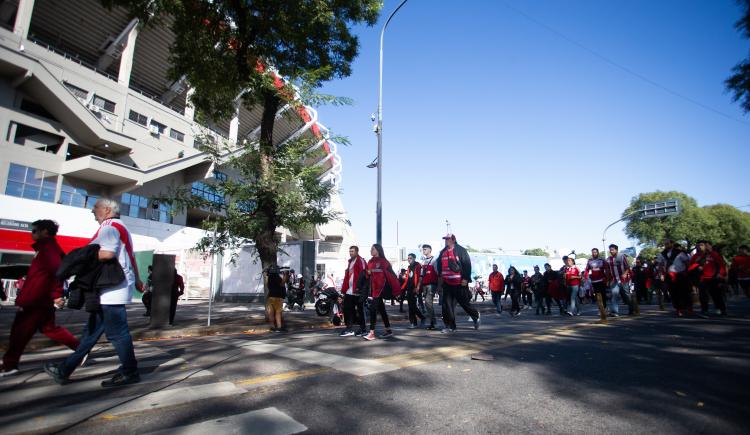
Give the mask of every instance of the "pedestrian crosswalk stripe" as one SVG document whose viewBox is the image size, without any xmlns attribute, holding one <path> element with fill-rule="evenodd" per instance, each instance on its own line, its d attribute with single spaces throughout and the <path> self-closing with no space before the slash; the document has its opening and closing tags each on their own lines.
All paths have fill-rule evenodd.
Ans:
<svg viewBox="0 0 750 435">
<path fill-rule="evenodd" d="M 28 416 L 24 417 L 23 413 L 15 414 L 11 420 L 3 422 L 4 418 L 0 418 L 3 433 L 12 433 L 37 432 L 63 427 L 88 419 L 92 415 L 104 412 L 100 419 L 110 419 L 125 415 L 208 399 L 231 395 L 241 394 L 246 391 L 230 382 L 216 383 L 162 390 L 141 396 L 135 395 L 109 399 L 99 399 L 62 407 L 56 407 L 48 409 L 40 416 L 36 410 L 29 411 Z"/>
<path fill-rule="evenodd" d="M 202 435 L 206 434 L 243 435 L 251 432 L 266 435 L 290 435 L 306 431 L 308 428 L 274 407 L 263 409 L 189 425 L 152 432 L 150 435 Z"/>
</svg>

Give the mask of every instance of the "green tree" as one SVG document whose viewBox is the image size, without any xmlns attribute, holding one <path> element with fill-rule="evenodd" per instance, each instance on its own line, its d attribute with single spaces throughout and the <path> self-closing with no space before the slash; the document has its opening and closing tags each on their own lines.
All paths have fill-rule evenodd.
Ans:
<svg viewBox="0 0 750 435">
<path fill-rule="evenodd" d="M 732 69 L 733 74 L 725 81 L 726 88 L 732 95 L 733 100 L 739 103 L 746 113 L 750 111 L 750 57 L 743 60 Z M 738 31 L 746 38 L 750 38 L 750 0 L 737 0 L 743 9 L 743 16 L 734 24 Z"/>
<path fill-rule="evenodd" d="M 623 217 L 642 208 L 647 203 L 662 201 L 670 199 L 680 199 L 680 213 L 672 216 L 645 218 L 637 214 L 626 219 L 625 233 L 630 238 L 637 239 L 641 244 L 658 246 L 665 238 L 687 243 L 688 248 L 692 248 L 697 240 L 705 238 L 715 240 L 717 235 L 716 229 L 718 225 L 716 218 L 704 209 L 699 208 L 695 199 L 683 193 L 674 191 L 655 191 L 657 192 L 642 193 L 632 199 L 629 205 L 623 213 Z"/>
<path fill-rule="evenodd" d="M 706 212 L 714 217 L 717 223 L 715 230 L 716 236 L 712 239 L 717 246 L 721 249 L 723 255 L 730 257 L 736 254 L 739 246 L 750 242 L 750 213 L 744 212 L 730 205 L 722 204 L 718 204 L 705 207 Z"/>
<path fill-rule="evenodd" d="M 627 219 L 625 230 L 628 237 L 637 239 L 640 244 L 652 247 L 658 246 L 666 238 L 687 243 L 688 249 L 692 249 L 696 241 L 702 239 L 710 240 L 723 249 L 724 255 L 731 255 L 735 253 L 738 247 L 750 239 L 750 214 L 742 211 L 730 205 L 721 204 L 699 207 L 693 198 L 683 193 L 674 191 L 666 192 L 658 192 L 643 193 L 632 199 L 628 208 L 623 212 L 623 216 L 642 208 L 644 204 L 675 198 L 680 199 L 680 213 L 670 217 L 643 218 L 637 214 Z"/>
<path fill-rule="evenodd" d="M 242 144 L 232 150 L 236 156 L 224 161 L 226 144 L 206 144 L 205 149 L 216 163 L 231 166 L 242 176 L 240 182 L 218 182 L 217 193 L 229 195 L 229 204 L 221 209 L 214 222 L 204 222 L 204 229 L 218 228 L 216 240 L 204 239 L 198 246 L 205 252 L 219 252 L 252 240 L 263 267 L 276 265 L 278 248 L 275 232 L 279 226 L 294 228 L 315 225 L 331 218 L 323 210 L 326 187 L 317 182 L 317 174 L 296 166 L 292 161 L 299 156 L 301 143 L 280 148 L 274 147 L 274 126 L 279 109 L 285 104 L 300 105 L 297 90 L 310 102 L 337 101 L 325 96 L 313 96 L 311 91 L 325 81 L 350 75 L 352 61 L 358 53 L 358 40 L 349 27 L 360 24 L 374 25 L 382 5 L 379 0 L 233 0 L 223 1 L 201 0 L 101 0 L 107 6 L 123 6 L 148 25 L 155 22 L 170 26 L 175 36 L 169 61 L 171 79 L 185 78 L 194 91 L 191 101 L 201 119 L 218 121 L 232 117 L 238 97 L 247 108 L 262 107 L 261 126 L 258 142 Z M 192 199 L 175 191 L 174 204 L 184 207 L 192 205 Z M 287 78 L 283 85 L 278 76 Z"/>
<path fill-rule="evenodd" d="M 591 255 L 589 253 L 582 251 L 581 252 L 577 251 L 576 252 L 576 258 L 590 259 L 591 257 Z"/>
<path fill-rule="evenodd" d="M 527 249 L 523 251 L 523 255 L 549 257 L 549 253 L 544 250 L 545 249 L 539 248 L 534 248 L 532 249 Z"/>
<path fill-rule="evenodd" d="M 638 254 L 638 256 L 644 258 L 645 260 L 652 261 L 657 257 L 661 251 L 658 247 L 652 246 L 647 246 L 642 249 Z"/>
</svg>

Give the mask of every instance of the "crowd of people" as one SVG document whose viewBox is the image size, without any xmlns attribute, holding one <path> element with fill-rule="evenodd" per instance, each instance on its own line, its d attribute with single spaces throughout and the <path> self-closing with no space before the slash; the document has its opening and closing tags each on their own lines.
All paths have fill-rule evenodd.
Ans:
<svg viewBox="0 0 750 435">
<path fill-rule="evenodd" d="M 579 267 L 573 255 L 563 257 L 564 266 L 556 270 L 548 263 L 542 267 L 536 266 L 530 275 L 526 269 L 521 274 L 513 265 L 504 274 L 494 264 L 486 282 L 497 315 L 501 316 L 510 297 L 509 315 L 513 317 L 519 316 L 525 310 L 535 310 L 535 315 L 551 315 L 554 306 L 561 316 L 581 316 L 583 304 L 597 305 L 600 321 L 619 316 L 623 305 L 629 315 L 640 315 L 640 304 L 658 303 L 660 310 L 670 301 L 678 317 L 696 315 L 703 318 L 710 317 L 709 305 L 713 302 L 716 315 L 727 316 L 726 299 L 728 293 L 743 291 L 750 298 L 750 258 L 747 246 L 741 246 L 729 265 L 708 240 L 698 240 L 691 256 L 681 244 L 665 239 L 662 251 L 651 262 L 639 256 L 632 261 L 613 243 L 608 248 L 608 256 L 602 256 L 598 248 L 593 248 L 585 266 Z M 437 257 L 433 256 L 431 246 L 423 245 L 422 263 L 418 262 L 415 254 L 409 254 L 407 267 L 397 276 L 384 256 L 381 245 L 373 245 L 369 262 L 360 256 L 358 247 L 352 246 L 343 284 L 345 329 L 341 332 L 341 336 L 361 336 L 368 340 L 390 337 L 393 333 L 383 301 L 402 293 L 400 299 L 408 304 L 409 329 L 424 327 L 429 330 L 437 329 L 435 298 L 442 309 L 443 333 L 455 332 L 455 305 L 460 305 L 473 321 L 475 329 L 479 327 L 480 315 L 471 304 L 472 294 L 475 300 L 480 293 L 484 301 L 482 282 L 470 290 L 471 260 L 465 249 L 456 243 L 455 235 L 449 234 L 445 237 L 446 245 Z M 376 314 L 381 316 L 386 330 L 380 335 L 375 336 Z M 694 313 L 693 294 L 698 295 L 699 311 Z M 369 315 L 369 330 L 363 321 Z M 357 321 L 358 330 L 352 329 Z"/>
</svg>

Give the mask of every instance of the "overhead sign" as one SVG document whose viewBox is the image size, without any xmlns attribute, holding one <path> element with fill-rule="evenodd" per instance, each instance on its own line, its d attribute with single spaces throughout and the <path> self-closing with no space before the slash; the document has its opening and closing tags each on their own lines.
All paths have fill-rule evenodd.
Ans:
<svg viewBox="0 0 750 435">
<path fill-rule="evenodd" d="M 679 199 L 671 199 L 669 200 L 645 204 L 641 211 L 644 218 L 651 217 L 659 217 L 675 215 L 679 213 Z"/>
<path fill-rule="evenodd" d="M 31 232 L 31 222 L 22 221 L 18 221 L 10 219 L 0 219 L 0 229 L 6 229 L 22 231 L 26 231 Z"/>
</svg>

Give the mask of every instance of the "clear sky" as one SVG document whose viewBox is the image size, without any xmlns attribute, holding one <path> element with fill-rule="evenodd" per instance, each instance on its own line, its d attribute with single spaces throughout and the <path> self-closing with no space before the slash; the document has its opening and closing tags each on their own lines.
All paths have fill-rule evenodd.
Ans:
<svg viewBox="0 0 750 435">
<path fill-rule="evenodd" d="M 750 115 L 745 115 L 725 91 L 723 83 L 734 65 L 749 54 L 750 44 L 733 27 L 741 12 L 734 0 L 637 0 L 631 1 L 561 0 L 409 0 L 390 23 L 385 40 L 383 126 L 384 150 L 383 217 L 384 245 L 396 245 L 396 220 L 399 227 L 399 245 L 410 247 L 442 237 L 447 218 L 462 245 L 519 249 L 538 247 L 585 249 L 601 245 L 602 228 L 618 218 L 633 196 L 653 190 L 680 190 L 696 198 L 700 206 L 719 202 L 737 205 L 750 204 Z M 328 83 L 322 91 L 355 99 L 352 106 L 319 108 L 321 121 L 336 133 L 349 137 L 352 146 L 339 148 L 343 161 L 342 197 L 361 245 L 375 242 L 376 170 L 364 167 L 375 158 L 377 142 L 369 116 L 377 109 L 379 31 L 387 16 L 400 1 L 386 0 L 378 26 L 356 28 L 361 47 L 350 77 Z M 619 225 L 609 230 L 608 241 L 631 246 Z"/>
</svg>

